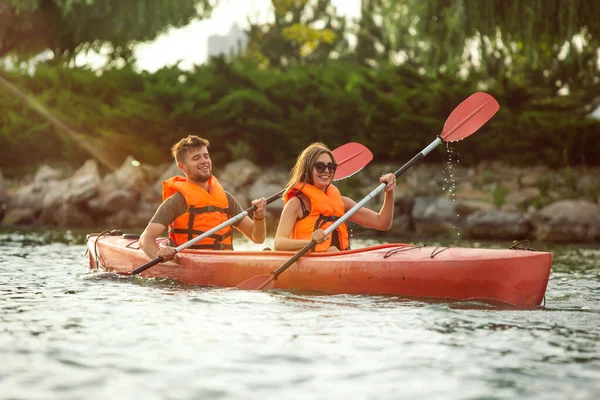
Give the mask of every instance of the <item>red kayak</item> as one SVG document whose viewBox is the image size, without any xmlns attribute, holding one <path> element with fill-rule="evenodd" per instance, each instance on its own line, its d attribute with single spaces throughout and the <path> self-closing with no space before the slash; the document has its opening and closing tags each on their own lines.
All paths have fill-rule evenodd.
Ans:
<svg viewBox="0 0 600 400">
<path fill-rule="evenodd" d="M 508 304 L 518 308 L 530 308 L 540 305 L 543 300 L 549 278 L 552 261 L 552 253 L 535 251 L 441 247 L 417 247 L 405 244 L 385 244 L 360 249 L 331 253 L 309 253 L 279 276 L 275 283 L 275 289 L 294 289 L 325 292 L 335 294 L 382 294 L 418 298 L 426 298 Z M 247 279 L 273 271 L 293 256 L 295 252 L 267 251 L 230 251 L 184 250 L 178 253 L 177 260 L 156 265 L 142 273 L 142 277 L 161 277 L 175 279 L 185 284 L 204 286 L 234 287 Z M 90 267 L 127 274 L 149 260 L 139 248 L 138 239 L 120 236 L 99 236 L 89 235 L 87 244 L 89 252 Z"/>
</svg>

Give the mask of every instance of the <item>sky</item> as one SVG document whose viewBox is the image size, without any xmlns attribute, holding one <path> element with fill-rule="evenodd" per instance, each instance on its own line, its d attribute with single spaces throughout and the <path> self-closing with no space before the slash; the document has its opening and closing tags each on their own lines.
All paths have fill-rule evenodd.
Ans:
<svg viewBox="0 0 600 400">
<path fill-rule="evenodd" d="M 270 14 L 271 0 L 221 0 L 219 6 L 213 10 L 210 18 L 205 20 L 195 20 L 186 26 L 178 29 L 170 29 L 151 42 L 139 44 L 136 48 L 137 68 L 153 72 L 165 66 L 172 65 L 179 61 L 181 69 L 190 69 L 196 64 L 200 64 L 206 61 L 208 51 L 207 47 L 208 37 L 212 35 L 226 35 L 235 22 L 243 29 L 248 27 L 248 18 L 253 22 L 263 22 L 267 20 Z M 360 14 L 360 6 L 361 0 L 332 0 L 332 4 L 337 8 L 338 13 L 349 18 L 358 18 Z M 104 56 L 90 53 L 86 55 L 80 55 L 76 60 L 77 65 L 87 65 L 94 69 L 101 67 L 104 63 Z"/>
</svg>

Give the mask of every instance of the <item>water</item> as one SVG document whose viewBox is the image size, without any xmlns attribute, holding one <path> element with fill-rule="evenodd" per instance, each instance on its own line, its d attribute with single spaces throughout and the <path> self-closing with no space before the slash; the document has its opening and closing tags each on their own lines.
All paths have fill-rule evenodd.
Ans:
<svg viewBox="0 0 600 400">
<path fill-rule="evenodd" d="M 596 399 L 600 391 L 600 249 L 571 246 L 550 248 L 556 254 L 545 307 L 532 311 L 499 310 L 480 303 L 426 303 L 394 297 L 333 295 L 287 292 L 249 292 L 230 289 L 189 287 L 170 281 L 121 278 L 88 272 L 84 246 L 78 236 L 53 233 L 0 233 L 0 399 L 260 399 L 271 398 L 294 399 L 484 399 Z M 254 244 L 236 247 L 258 249 Z"/>
</svg>

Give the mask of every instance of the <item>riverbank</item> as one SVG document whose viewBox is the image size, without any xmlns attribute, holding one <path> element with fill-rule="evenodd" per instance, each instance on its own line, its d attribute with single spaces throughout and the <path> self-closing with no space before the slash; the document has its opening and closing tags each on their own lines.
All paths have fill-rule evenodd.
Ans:
<svg viewBox="0 0 600 400">
<path fill-rule="evenodd" d="M 600 168 L 577 167 L 553 170 L 543 166 L 519 168 L 496 162 L 466 168 L 453 164 L 418 164 L 399 179 L 396 193 L 394 222 L 391 230 L 383 233 L 351 225 L 354 235 L 395 237 L 400 238 L 431 237 L 494 240 L 519 240 L 600 243 Z M 38 227 L 109 229 L 139 229 L 147 224 L 161 200 L 161 181 L 179 172 L 174 163 L 157 166 L 139 165 L 129 157 L 116 172 L 103 174 L 95 160 L 89 160 L 72 174 L 43 165 L 33 176 L 17 181 L 6 181 L 0 177 L 0 201 L 4 227 Z M 288 174 L 285 168 L 263 169 L 245 158 L 214 170 L 225 188 L 235 196 L 243 207 L 248 207 L 252 199 L 270 196 L 284 187 Z M 336 184 L 345 195 L 358 201 L 376 187 L 380 175 L 397 169 L 397 165 L 371 164 L 358 174 Z M 268 206 L 268 232 L 274 234 L 284 204 L 280 200 Z M 381 203 L 381 197 L 366 205 L 377 210 Z"/>
</svg>

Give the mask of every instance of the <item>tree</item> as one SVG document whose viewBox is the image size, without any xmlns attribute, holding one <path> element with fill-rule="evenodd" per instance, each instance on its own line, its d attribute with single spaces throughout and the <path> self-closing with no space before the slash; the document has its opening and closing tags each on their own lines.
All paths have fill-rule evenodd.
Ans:
<svg viewBox="0 0 600 400">
<path fill-rule="evenodd" d="M 525 74 L 526 78 L 545 82 L 550 85 L 570 83 L 571 88 L 591 85 L 597 82 L 599 60 L 597 50 L 600 45 L 600 3 L 586 0 L 531 0 L 525 1 L 477 0 L 362 0 L 363 15 L 359 34 L 358 59 L 362 62 L 377 58 L 409 60 L 434 75 L 442 73 L 467 73 L 480 72 L 491 78 L 500 80 L 513 77 L 517 74 Z"/>
<path fill-rule="evenodd" d="M 255 59 L 267 66 L 272 67 L 288 66 L 305 63 L 321 63 L 331 58 L 339 57 L 348 47 L 344 36 L 346 25 L 345 19 L 336 14 L 336 10 L 329 0 L 272 0 L 273 9 L 273 22 L 264 24 L 251 24 L 248 34 L 249 38 L 248 49 L 246 57 Z"/>
<path fill-rule="evenodd" d="M 108 44 L 113 50 L 113 57 L 129 59 L 132 53 L 130 48 L 134 42 L 151 40 L 170 27 L 179 27 L 188 24 L 191 19 L 207 17 L 218 0 L 179 0 L 174 2 L 161 0 L 0 0 L 0 57 L 12 53 L 22 56 L 29 56 L 49 49 L 58 57 L 72 57 L 80 51 L 88 49 L 97 49 Z"/>
</svg>

